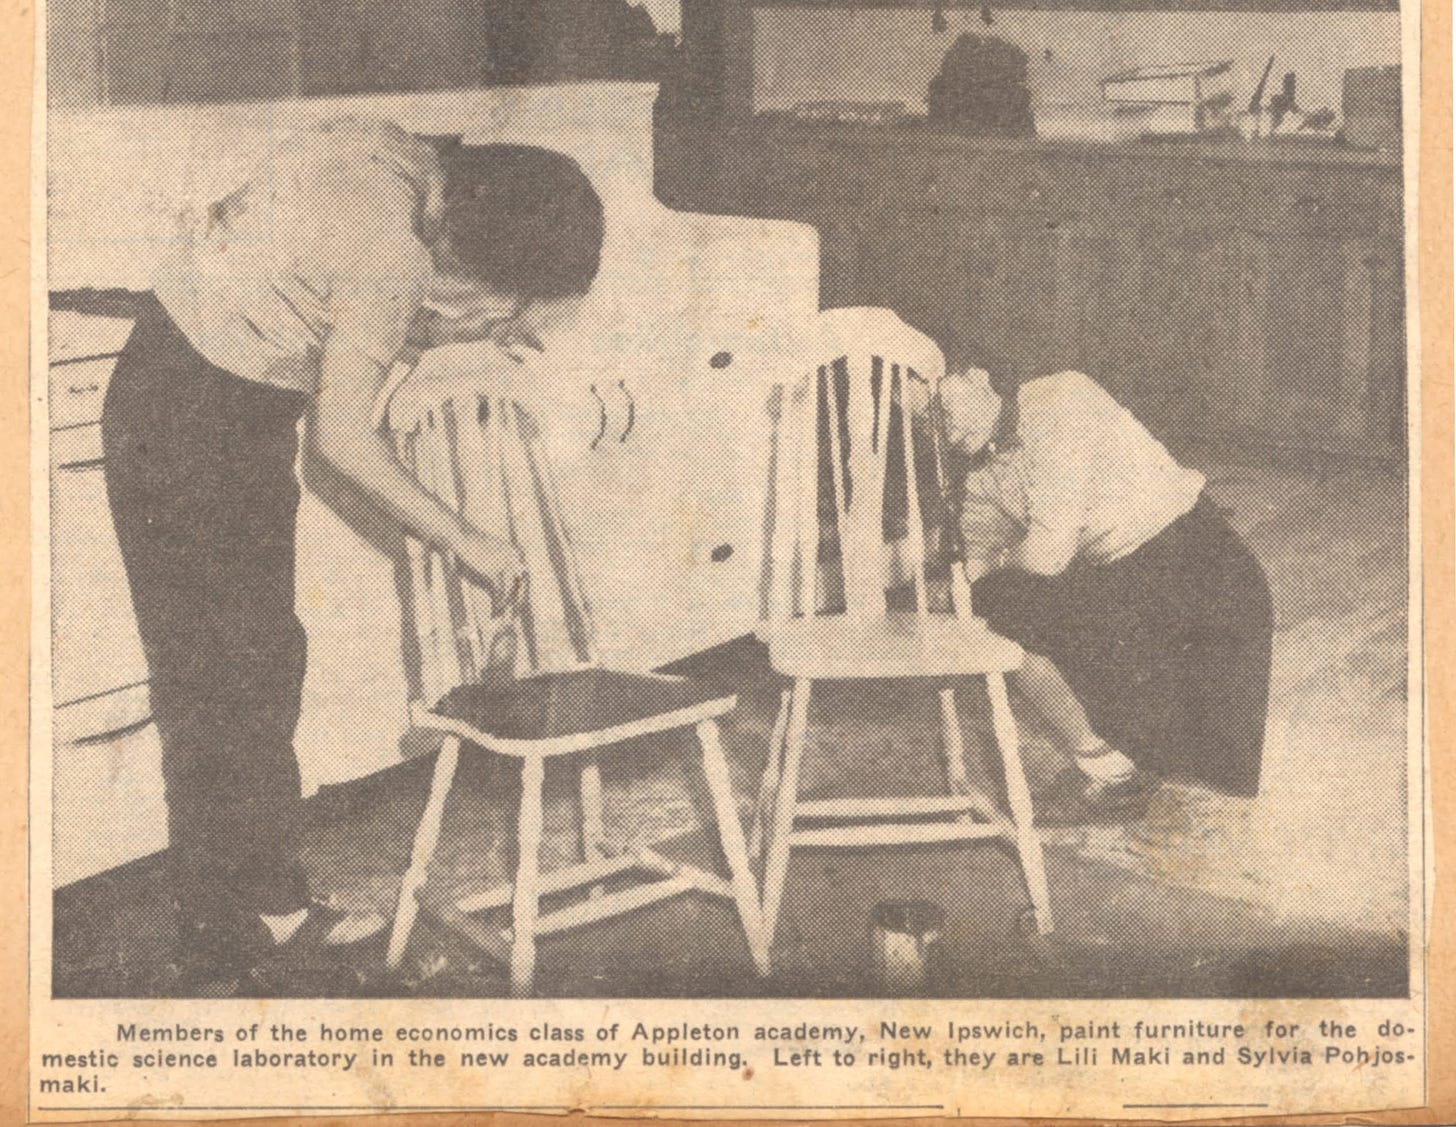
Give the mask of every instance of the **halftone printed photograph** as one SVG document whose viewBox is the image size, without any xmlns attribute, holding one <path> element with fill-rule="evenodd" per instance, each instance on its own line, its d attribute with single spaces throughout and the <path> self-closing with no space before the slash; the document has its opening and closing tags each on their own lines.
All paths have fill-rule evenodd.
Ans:
<svg viewBox="0 0 1456 1127">
<path fill-rule="evenodd" d="M 1086 1115 L 1160 1119 L 1418 1107 L 1425 1098 L 1426 809 L 1417 477 L 1419 354 L 1410 326 L 1420 11 L 1388 0 L 54 0 L 41 13 L 32 442 L 38 536 L 31 753 L 31 1114 L 43 1122 L 145 1107 L 162 1117 L 391 1110 L 518 1110 L 759 1117 Z"/>
</svg>

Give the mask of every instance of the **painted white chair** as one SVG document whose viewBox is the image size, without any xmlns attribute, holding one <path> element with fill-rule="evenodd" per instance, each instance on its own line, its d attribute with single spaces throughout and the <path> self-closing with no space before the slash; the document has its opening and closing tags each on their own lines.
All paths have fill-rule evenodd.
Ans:
<svg viewBox="0 0 1456 1127">
<path fill-rule="evenodd" d="M 886 309 L 843 309 L 826 312 L 796 363 L 803 376 L 785 385 L 776 439 L 770 560 L 771 612 L 760 636 L 767 642 L 773 668 L 793 685 L 783 693 L 750 841 L 751 855 L 765 850 L 762 911 L 770 940 L 776 928 L 792 849 L 808 846 L 860 849 L 898 844 L 1005 839 L 1019 861 L 1040 933 L 1050 932 L 1052 921 L 1042 853 L 1020 755 L 1017 727 L 1007 699 L 1004 674 L 1019 667 L 1024 654 L 1016 644 L 995 634 L 971 613 L 969 587 L 959 566 L 952 569 L 950 612 L 932 611 L 927 600 L 926 541 L 917 473 L 914 417 L 930 410 L 945 364 L 937 346 Z M 803 800 L 798 791 L 815 681 L 914 677 L 938 685 L 948 794 Z M 1008 811 L 969 781 L 955 683 L 969 677 L 985 680 L 1003 770 Z M 914 610 L 890 611 L 886 594 L 899 576 L 913 590 Z M 887 538 L 887 505 L 902 502 L 905 514 L 904 537 Z M 820 549 L 827 531 L 838 537 L 838 559 Z M 833 518 L 821 503 L 827 492 L 833 496 Z"/>
<path fill-rule="evenodd" d="M 526 613 L 494 619 L 487 594 L 464 575 L 455 557 L 413 540 L 409 542 L 413 611 L 421 657 L 424 698 L 411 708 L 414 725 L 444 735 L 427 800 L 401 887 L 387 958 L 390 968 L 400 964 L 420 906 L 490 956 L 509 965 L 512 994 L 523 997 L 533 991 L 537 938 L 626 913 L 695 890 L 734 901 L 758 973 L 769 972 L 768 943 L 716 720 L 736 707 L 736 697 L 677 678 L 616 672 L 596 666 L 588 609 L 550 471 L 527 413 L 515 399 L 458 387 L 420 396 L 403 389 L 388 406 L 388 424 L 400 459 L 432 493 L 481 527 L 508 533 L 531 559 L 550 561 L 531 571 Z M 637 737 L 686 728 L 695 729 L 720 841 L 731 873 L 726 878 L 645 847 L 614 851 L 604 837 L 602 782 L 593 752 Z M 514 882 L 462 897 L 427 890 L 427 873 L 439 839 L 447 801 L 462 750 L 511 757 L 521 764 L 522 794 L 518 818 L 518 861 Z M 582 861 L 562 869 L 540 872 L 545 764 L 560 757 L 580 760 Z M 528 606 L 559 598 L 579 657 L 572 668 L 535 673 L 536 637 Z M 575 903 L 542 915 L 540 897 L 588 889 Z M 510 905 L 511 928 L 491 928 L 478 915 Z M 620 891 L 604 892 L 605 880 L 631 873 L 648 878 Z M 520 646 L 526 676 L 517 678 L 511 654 Z"/>
</svg>

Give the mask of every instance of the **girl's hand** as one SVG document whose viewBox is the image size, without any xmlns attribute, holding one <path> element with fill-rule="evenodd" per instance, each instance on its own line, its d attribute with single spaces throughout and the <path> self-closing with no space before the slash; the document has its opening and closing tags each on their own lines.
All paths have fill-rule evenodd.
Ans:
<svg viewBox="0 0 1456 1127">
<path fill-rule="evenodd" d="M 524 351 L 544 352 L 544 344 L 515 317 L 503 317 L 493 309 L 477 309 L 457 314 L 449 314 L 433 311 L 423 318 L 418 331 L 418 342 L 425 348 L 449 345 L 489 342 L 517 363 L 524 363 Z"/>
<path fill-rule="evenodd" d="M 491 596 L 495 613 L 498 617 L 515 604 L 523 592 L 526 575 L 526 570 L 520 554 L 512 544 L 498 536 L 472 531 L 455 550 L 460 561 L 470 573 L 484 583 Z"/>
<path fill-rule="evenodd" d="M 506 355 L 517 363 L 524 363 L 524 353 L 526 349 L 542 354 L 545 350 L 541 341 L 518 321 L 514 320 L 496 325 L 485 337 L 493 343 Z"/>
</svg>

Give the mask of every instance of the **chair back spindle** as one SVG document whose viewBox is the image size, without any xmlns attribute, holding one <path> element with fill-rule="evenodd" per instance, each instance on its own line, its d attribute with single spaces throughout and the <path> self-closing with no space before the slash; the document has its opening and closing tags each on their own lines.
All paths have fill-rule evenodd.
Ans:
<svg viewBox="0 0 1456 1127">
<path fill-rule="evenodd" d="M 883 309 L 843 309 L 822 313 L 810 339 L 787 380 L 775 436 L 775 509 L 770 540 L 770 621 L 838 609 L 835 593 L 842 594 L 843 613 L 860 617 L 883 616 L 887 610 L 887 591 L 894 584 L 908 581 L 916 613 L 929 614 L 927 546 L 918 469 L 916 420 L 930 422 L 935 390 L 944 373 L 944 362 L 935 344 Z M 933 464 L 936 491 L 944 490 L 938 457 Z M 899 531 L 896 505 L 904 508 L 904 530 Z M 969 609 L 952 599 L 957 613 Z M 823 549 L 837 541 L 837 553 Z"/>
<path fill-rule="evenodd" d="M 402 390 L 385 411 L 398 460 L 426 490 L 474 526 L 508 540 L 530 561 L 549 561 L 543 566 L 530 566 L 538 582 L 528 583 L 516 605 L 498 614 L 491 597 L 452 553 L 408 535 L 406 542 L 415 635 L 420 652 L 421 691 L 432 703 L 457 685 L 542 669 L 542 661 L 532 594 L 559 600 L 574 667 L 593 663 L 595 652 L 584 589 L 563 517 L 560 500 L 537 432 L 521 420 L 522 409 L 512 398 L 456 385 L 421 393 L 400 382 Z"/>
</svg>

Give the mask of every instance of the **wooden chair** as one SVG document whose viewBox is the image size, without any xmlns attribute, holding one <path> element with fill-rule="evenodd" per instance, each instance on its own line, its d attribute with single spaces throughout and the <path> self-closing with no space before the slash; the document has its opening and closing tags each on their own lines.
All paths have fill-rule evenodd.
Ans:
<svg viewBox="0 0 1456 1127">
<path fill-rule="evenodd" d="M 466 577 L 454 557 L 413 540 L 408 545 L 414 610 L 424 683 L 424 699 L 411 707 L 413 724 L 444 736 L 401 890 L 386 961 L 392 969 L 400 963 L 421 903 L 439 920 L 483 951 L 509 965 L 512 994 L 526 996 L 533 989 L 537 938 L 625 913 L 696 890 L 734 900 L 758 973 L 769 972 L 768 943 L 716 720 L 736 706 L 736 698 L 677 678 L 616 672 L 597 667 L 592 649 L 589 614 L 549 468 L 523 409 L 514 399 L 458 390 L 433 399 L 401 394 L 388 410 L 399 458 L 430 491 L 483 528 L 499 529 L 521 541 L 529 535 L 541 537 L 552 575 L 531 575 L 526 609 L 550 590 L 569 606 L 576 629 L 579 660 L 550 672 L 534 671 L 532 615 L 492 618 L 487 594 Z M 731 875 L 726 878 L 643 847 L 614 852 L 604 838 L 602 782 L 593 752 L 643 735 L 695 728 L 718 831 Z M 447 800 L 463 749 L 515 758 L 521 764 L 522 794 L 518 818 L 518 861 L 514 882 L 464 897 L 426 892 L 427 873 L 438 842 Z M 580 769 L 582 862 L 554 871 L 539 871 L 546 761 L 569 757 L 585 760 Z M 587 895 L 564 908 L 542 915 L 540 898 L 587 888 Z M 486 926 L 476 915 L 510 905 L 512 926 L 505 931 Z M 608 894 L 603 882 L 632 873 L 649 879 Z M 518 680 L 508 654 L 520 648 L 526 675 Z"/>
<path fill-rule="evenodd" d="M 1020 755 L 1017 729 L 1007 698 L 1003 674 L 1020 666 L 1023 651 L 973 616 L 963 569 L 953 566 L 949 613 L 930 611 L 927 598 L 926 539 L 917 474 L 914 418 L 930 405 L 944 366 L 938 347 L 885 310 L 842 309 L 822 314 L 819 332 L 797 364 L 808 374 L 786 386 L 778 426 L 773 484 L 774 510 L 768 570 L 772 594 L 769 620 L 762 631 L 775 670 L 793 683 L 782 695 L 749 848 L 756 857 L 765 846 L 763 912 L 769 940 L 776 929 L 791 851 L 796 846 L 863 848 L 897 844 L 1003 839 L 1009 843 L 1022 869 L 1039 933 L 1050 932 L 1052 923 L 1042 852 Z M 815 681 L 916 677 L 938 685 L 948 795 L 801 800 L 798 788 Z M 984 678 L 1005 780 L 1009 813 L 969 781 L 954 682 L 967 677 Z M 912 588 L 913 610 L 888 610 L 887 592 L 896 569 Z M 903 504 L 904 536 L 886 537 L 888 502 Z M 837 536 L 839 561 L 826 546 Z"/>
</svg>

